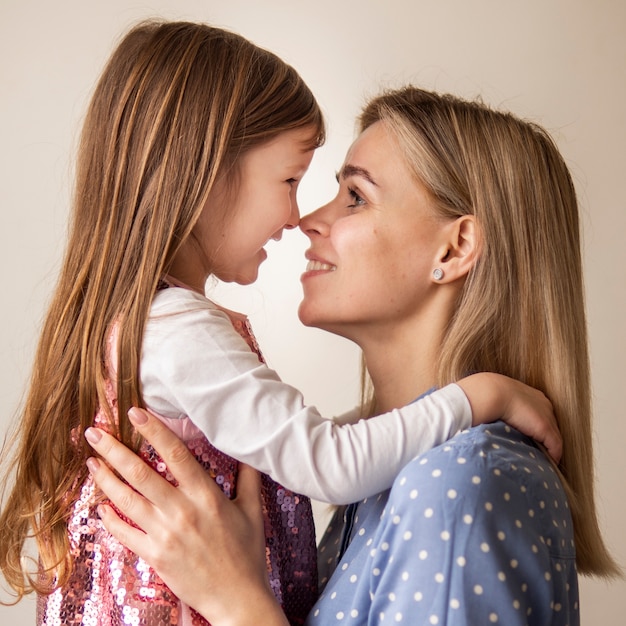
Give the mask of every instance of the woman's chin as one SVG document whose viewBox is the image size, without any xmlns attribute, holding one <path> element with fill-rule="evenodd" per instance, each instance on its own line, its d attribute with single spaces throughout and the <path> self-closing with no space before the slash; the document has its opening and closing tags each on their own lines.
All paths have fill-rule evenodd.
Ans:
<svg viewBox="0 0 626 626">
<path fill-rule="evenodd" d="M 315 316 L 309 305 L 308 307 L 305 299 L 300 304 L 298 308 L 298 316 L 300 320 L 303 325 L 311 327 L 315 327 Z"/>
<path fill-rule="evenodd" d="M 303 325 L 309 327 L 318 328 L 332 333 L 336 333 L 335 327 L 337 320 L 335 319 L 329 319 L 329 315 L 317 310 L 313 306 L 308 306 L 305 299 L 300 305 L 298 309 L 298 317 Z"/>
</svg>

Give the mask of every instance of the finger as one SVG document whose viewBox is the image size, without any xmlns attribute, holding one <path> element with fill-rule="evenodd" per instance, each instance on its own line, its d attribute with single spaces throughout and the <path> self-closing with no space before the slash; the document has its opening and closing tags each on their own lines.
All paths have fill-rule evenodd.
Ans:
<svg viewBox="0 0 626 626">
<path fill-rule="evenodd" d="M 138 492 L 154 503 L 165 503 L 172 495 L 173 487 L 138 456 L 115 438 L 100 429 L 90 427 L 85 433 L 85 437 L 94 450 Z M 121 499 L 127 494 L 122 488 L 129 489 L 101 462 L 96 473 L 90 470 L 101 488 L 118 505 L 114 498 Z M 133 504 L 132 500 L 126 507 Z"/>
<path fill-rule="evenodd" d="M 105 464 L 94 458 L 90 458 L 86 461 L 88 468 L 96 484 L 118 509 L 127 517 L 132 520 L 141 528 L 148 530 L 150 523 L 154 518 L 154 507 L 149 501 L 117 477 Z"/>
<path fill-rule="evenodd" d="M 112 534 L 118 541 L 127 547 L 133 552 L 146 560 L 150 558 L 149 545 L 149 540 L 146 534 L 140 529 L 134 527 L 122 520 L 110 506 L 103 504 L 98 507 L 98 513 L 103 524 L 108 532 Z"/>
<path fill-rule="evenodd" d="M 540 428 L 533 436 L 535 440 L 542 444 L 548 453 L 558 465 L 562 455 L 563 445 L 562 436 L 557 423 L 553 410 L 552 404 L 546 399 L 548 405 L 542 414 L 538 416 L 545 418 L 539 420 Z"/>
<path fill-rule="evenodd" d="M 259 473 L 251 467 L 245 464 L 240 464 L 237 479 L 237 497 L 236 499 L 239 504 L 241 509 L 246 513 L 249 518 L 256 516 L 260 517 L 262 503 L 261 496 L 261 478 Z"/>
<path fill-rule="evenodd" d="M 546 412 L 549 418 L 548 428 L 543 442 L 550 455 L 558 465 L 562 455 L 563 445 L 562 435 L 559 429 L 557 420 L 554 412 L 554 408 L 550 400 L 544 394 L 544 398 L 547 405 Z"/>
<path fill-rule="evenodd" d="M 546 434 L 543 443 L 551 457 L 552 457 L 557 464 L 559 463 L 562 455 L 563 446 L 562 437 L 559 431 L 555 429 L 551 429 Z"/>
<path fill-rule="evenodd" d="M 206 474 L 184 443 L 164 423 L 145 410 L 134 407 L 129 410 L 128 416 L 135 428 L 152 446 L 158 453 L 176 479 L 182 491 L 193 492 L 196 488 L 199 481 L 204 481 Z"/>
</svg>

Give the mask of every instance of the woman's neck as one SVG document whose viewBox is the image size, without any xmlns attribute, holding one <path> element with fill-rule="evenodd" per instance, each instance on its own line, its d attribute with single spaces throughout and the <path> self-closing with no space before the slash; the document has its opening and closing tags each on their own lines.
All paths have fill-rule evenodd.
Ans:
<svg viewBox="0 0 626 626">
<path fill-rule="evenodd" d="M 408 328 L 396 328 L 385 335 L 361 343 L 367 369 L 371 378 L 376 398 L 376 413 L 382 413 L 405 405 L 413 401 L 436 384 L 436 367 L 444 331 L 444 323 L 437 323 Z"/>
</svg>

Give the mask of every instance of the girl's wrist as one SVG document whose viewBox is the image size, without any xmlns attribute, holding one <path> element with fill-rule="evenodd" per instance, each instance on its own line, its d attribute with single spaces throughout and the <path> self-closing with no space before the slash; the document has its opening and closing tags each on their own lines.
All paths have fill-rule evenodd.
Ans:
<svg viewBox="0 0 626 626">
<path fill-rule="evenodd" d="M 493 421 L 501 416 L 500 410 L 504 402 L 504 397 L 502 387 L 502 381 L 503 377 L 498 374 L 487 372 L 481 372 L 465 377 L 457 382 L 467 397 L 472 410 L 472 424 L 473 426 Z"/>
</svg>

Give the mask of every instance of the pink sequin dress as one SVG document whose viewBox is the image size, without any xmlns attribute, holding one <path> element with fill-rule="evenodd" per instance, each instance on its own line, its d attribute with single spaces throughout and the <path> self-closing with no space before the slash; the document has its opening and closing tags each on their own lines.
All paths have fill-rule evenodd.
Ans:
<svg viewBox="0 0 626 626">
<path fill-rule="evenodd" d="M 101 524 L 95 508 L 102 498 L 90 476 L 84 483 L 68 523 L 68 533 L 74 564 L 69 582 L 49 595 L 38 597 L 37 626 L 124 626 L 203 626 L 209 623 L 174 595 L 147 563 L 117 541 Z M 291 624 L 302 624 L 317 597 L 317 575 L 314 525 L 309 499 L 283 488 L 266 475 L 262 475 L 262 494 L 265 525 L 267 565 L 271 586 Z M 189 419 L 161 419 L 183 439 L 198 461 L 230 498 L 235 496 L 238 463 L 212 446 L 203 434 Z M 233 326 L 263 361 L 246 317 L 228 312 Z M 173 478 L 165 464 L 152 447 L 145 442 L 140 451 L 142 458 L 172 483 Z M 111 368 L 107 398 L 116 418 L 115 373 Z M 99 409 L 94 420 L 95 425 L 106 429 L 107 421 L 103 411 Z M 115 336 L 110 341 L 110 363 L 116 363 Z M 259 614 L 259 624 L 264 620 Z"/>
</svg>

